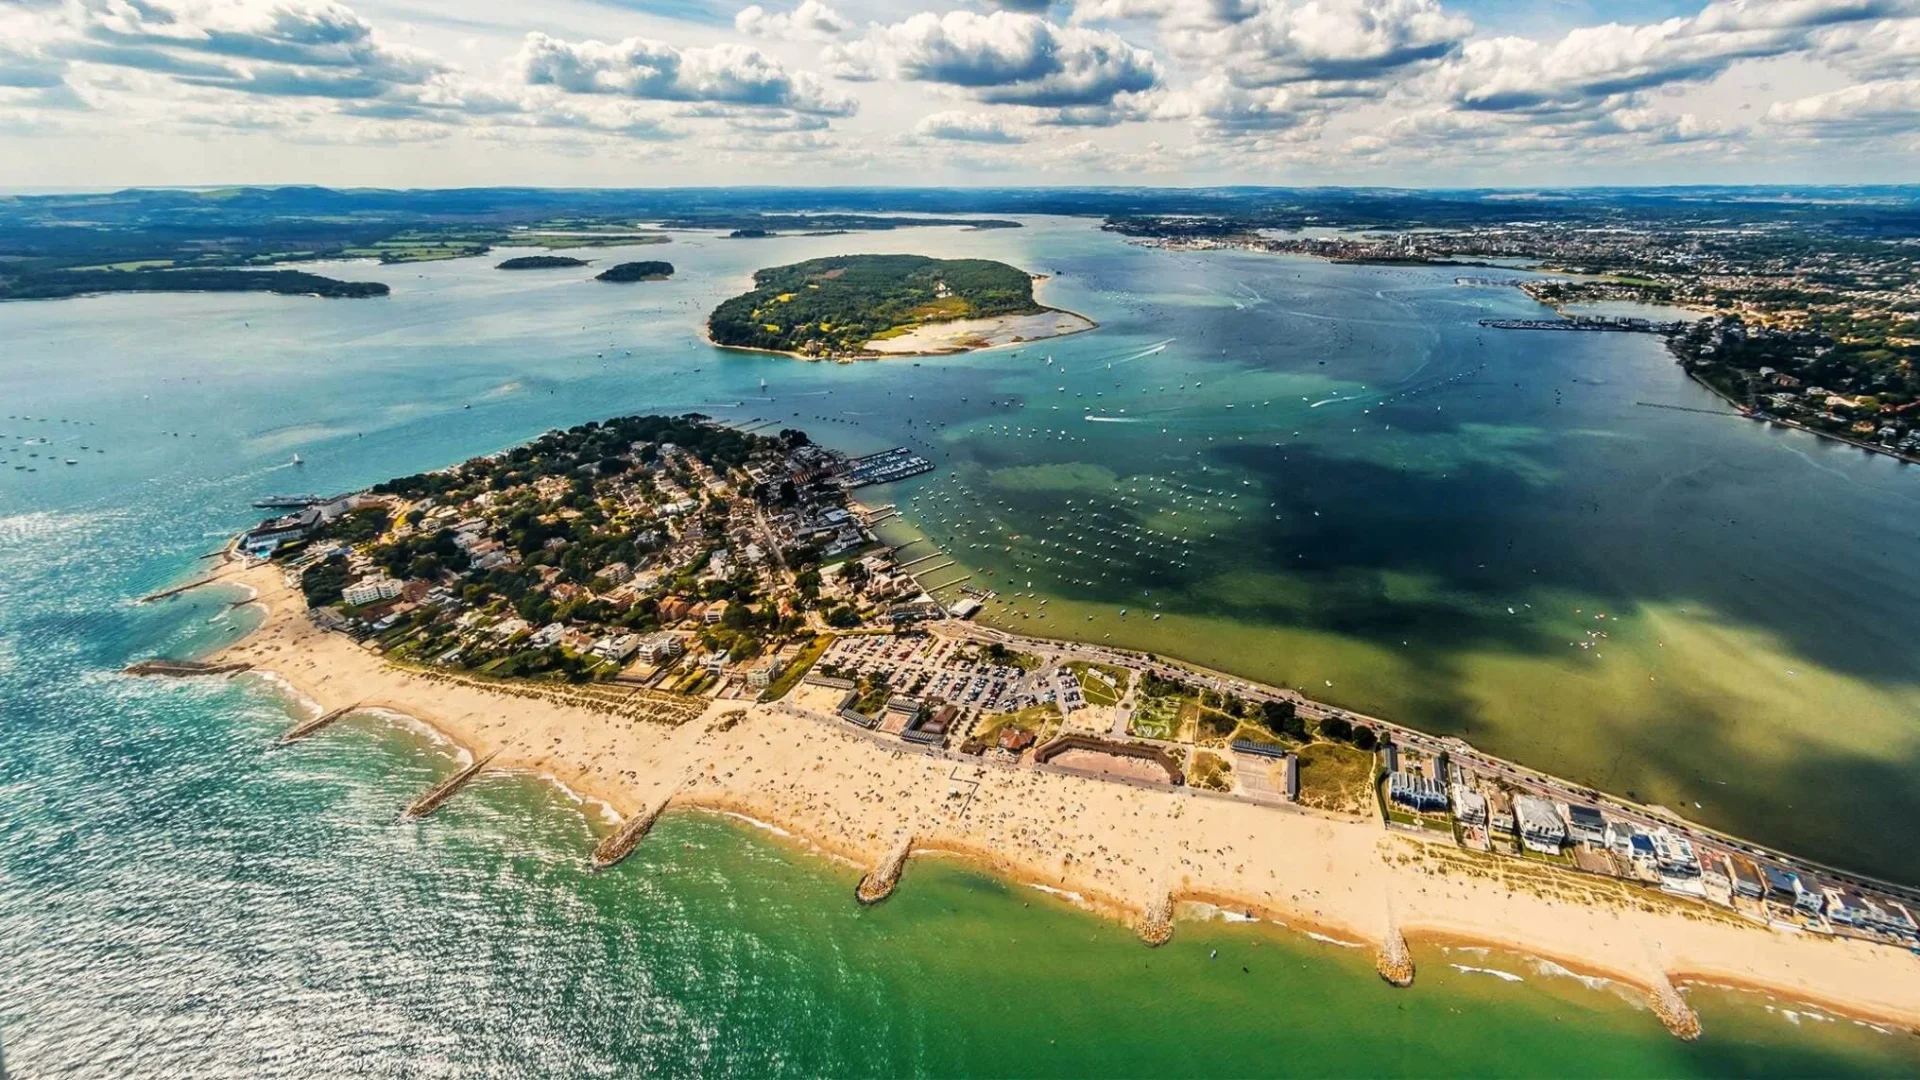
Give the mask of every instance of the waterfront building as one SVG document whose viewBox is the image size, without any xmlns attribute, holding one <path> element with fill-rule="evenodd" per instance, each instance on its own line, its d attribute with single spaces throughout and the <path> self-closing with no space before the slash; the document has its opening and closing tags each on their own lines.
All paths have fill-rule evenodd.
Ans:
<svg viewBox="0 0 1920 1080">
<path fill-rule="evenodd" d="M 1799 883 L 1796 876 L 1782 868 L 1762 863 L 1761 868 L 1766 888 L 1766 899 L 1784 905 L 1791 905 L 1798 897 Z"/>
<path fill-rule="evenodd" d="M 1658 867 L 1663 874 L 1681 877 L 1694 877 L 1700 875 L 1700 866 L 1694 847 L 1688 838 L 1665 829 L 1659 829 L 1650 834 Z"/>
<path fill-rule="evenodd" d="M 1577 842 L 1586 843 L 1593 846 L 1605 846 L 1607 838 L 1607 821 L 1597 808 L 1579 804 L 1569 804 L 1567 817 L 1570 836 Z"/>
<path fill-rule="evenodd" d="M 719 624 L 723 619 L 728 609 L 728 601 L 723 599 L 715 601 L 706 608 L 702 615 L 703 622 L 709 625 Z"/>
<path fill-rule="evenodd" d="M 1463 784 L 1455 783 L 1450 789 L 1454 816 L 1464 824 L 1485 826 L 1489 821 L 1488 802 L 1485 796 Z"/>
<path fill-rule="evenodd" d="M 1706 852 L 1701 857 L 1700 862 L 1702 883 L 1705 887 L 1709 898 L 1722 903 L 1729 901 L 1732 894 L 1732 880 L 1726 856 L 1716 852 Z"/>
<path fill-rule="evenodd" d="M 1418 811 L 1445 810 L 1449 804 L 1445 788 L 1438 780 L 1422 775 L 1403 772 L 1393 772 L 1389 779 L 1389 794 L 1390 800 Z"/>
<path fill-rule="evenodd" d="M 1546 854 L 1559 854 L 1566 840 L 1566 827 L 1554 805 L 1547 799 L 1530 795 L 1518 795 L 1513 800 L 1514 811 L 1523 843 L 1530 849 Z"/>
<path fill-rule="evenodd" d="M 1823 890 L 1812 879 L 1795 873 L 1796 896 L 1793 903 L 1795 908 L 1812 915 L 1820 915 L 1824 906 Z"/>
<path fill-rule="evenodd" d="M 270 554 L 283 545 L 303 538 L 321 523 L 321 514 L 317 508 L 310 507 L 298 512 L 266 520 L 242 536 L 239 546 L 248 554 L 258 556 Z"/>
<path fill-rule="evenodd" d="M 645 637 L 638 642 L 635 651 L 639 658 L 646 662 L 657 666 L 675 659 L 684 652 L 684 643 L 678 635 L 665 632 L 659 632 Z"/>
<path fill-rule="evenodd" d="M 360 606 L 399 596 L 402 588 L 400 582 L 384 576 L 375 578 L 367 578 L 349 585 L 342 590 L 342 597 L 349 605 Z"/>
<path fill-rule="evenodd" d="M 590 650 L 594 655 L 617 662 L 624 661 L 635 653 L 639 644 L 639 636 L 632 634 L 621 634 L 600 638 L 593 643 Z"/>
<path fill-rule="evenodd" d="M 1765 894 L 1765 886 L 1759 872 L 1751 862 L 1740 856 L 1730 856 L 1729 861 L 1732 871 L 1735 893 L 1742 897 L 1754 900 L 1761 899 Z"/>
</svg>

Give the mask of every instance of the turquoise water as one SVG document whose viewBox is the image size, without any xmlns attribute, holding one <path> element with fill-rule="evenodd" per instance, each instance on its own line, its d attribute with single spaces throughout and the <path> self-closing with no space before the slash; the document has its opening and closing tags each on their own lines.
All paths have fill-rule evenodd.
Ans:
<svg viewBox="0 0 1920 1080">
<path fill-rule="evenodd" d="M 1651 524 L 1614 502 L 1601 549 L 1550 562 L 1554 589 L 1685 606 L 1711 594 L 1717 634 L 1760 634 L 1802 674 L 1867 705 L 1907 680 L 1877 627 L 1832 644 L 1785 618 L 1804 583 L 1770 569 L 1811 542 L 1755 494 L 1791 485 L 1784 461 L 1841 478 L 1806 490 L 1829 530 L 1902 523 L 1901 474 L 1725 420 L 1617 406 L 1634 437 L 1602 439 L 1594 412 L 1647 393 L 1687 394 L 1655 354 L 1622 341 L 1569 357 L 1517 351 L 1509 360 L 1582 371 L 1581 424 L 1514 436 L 1553 396 L 1446 380 L 1490 362 L 1421 320 L 1514 306 L 1513 298 L 1348 268 L 1181 258 L 1178 274 L 1080 223 L 1038 222 L 1030 231 L 675 244 L 676 281 L 630 289 L 491 272 L 492 260 L 337 272 L 390 281 L 394 297 L 365 305 L 260 297 L 119 297 L 0 307 L 0 386 L 10 467 L 0 470 L 0 1041 L 13 1074 L 114 1076 L 1265 1073 L 1911 1074 L 1915 1042 L 1743 995 L 1696 991 L 1708 1037 L 1683 1046 L 1621 995 L 1505 957 L 1419 950 L 1420 984 L 1398 993 L 1376 980 L 1364 955 L 1267 926 L 1183 921 L 1172 946 L 1149 952 L 1124 931 L 1037 893 L 937 861 L 916 861 L 896 898 L 873 910 L 852 904 L 853 871 L 732 820 L 673 816 L 615 873 L 587 874 L 583 859 L 600 825 L 550 785 L 514 776 L 483 779 L 429 822 L 399 824 L 397 808 L 455 765 L 449 751 L 418 732 L 357 718 L 289 751 L 267 749 L 289 715 L 269 684 L 140 681 L 115 674 L 130 659 L 202 650 L 241 633 L 243 619 L 212 594 L 135 607 L 252 516 L 246 500 L 268 491 L 347 488 L 497 448 L 546 428 L 619 412 L 700 408 L 721 416 L 783 415 L 854 451 L 911 441 L 939 457 L 943 470 L 895 499 L 966 485 L 1011 531 L 1034 530 L 1085 487 L 1088 464 L 1131 478 L 1192 464 L 1251 481 L 1248 459 L 1149 440 L 1123 424 L 1043 425 L 1089 442 L 1018 440 L 988 428 L 1052 412 L 1063 378 L 1036 370 L 1037 352 L 842 367 L 712 352 L 696 342 L 697 317 L 763 263 L 856 247 L 994 255 L 1066 273 L 1047 298 L 1102 319 L 1103 330 L 1045 350 L 1101 373 L 1108 358 L 1182 338 L 1125 366 L 1263 391 L 1318 382 L 1320 357 L 1355 384 L 1425 363 L 1446 404 L 1499 431 L 1434 428 L 1406 447 L 1378 451 L 1329 419 L 1283 473 L 1332 513 L 1392 524 L 1464 497 L 1450 477 L 1457 459 L 1504 486 L 1469 501 L 1471 512 L 1568 536 L 1601 443 L 1612 485 L 1681 459 L 1673 481 L 1638 505 L 1664 514 L 1663 498 L 1746 501 L 1775 530 L 1771 557 L 1716 533 L 1748 569 L 1688 584 L 1686 559 L 1643 565 Z M 1271 665 L 1309 656 L 1347 693 L 1387 635 L 1421 642 L 1412 689 L 1385 690 L 1445 721 L 1494 724 L 1471 700 L 1486 659 L 1445 643 L 1497 617 L 1441 564 L 1414 583 L 1410 552 L 1468 541 L 1413 532 L 1365 551 L 1358 524 L 1330 537 L 1288 532 L 1319 564 L 1278 573 L 1277 560 L 1227 559 L 1253 515 L 1223 513 L 1180 575 L 1155 588 L 1172 613 L 1155 627 Z M 1881 809 L 1915 796 L 1890 778 L 1911 747 L 1902 734 L 1868 754 L 1808 723 L 1803 768 L 1876 786 Z M 1204 395 L 1153 404 L 1197 439 L 1293 429 L 1339 405 L 1237 427 Z M 1498 639 L 1521 663 L 1501 684 L 1566 694 L 1588 674 L 1538 661 L 1523 634 Z M 1829 543 L 1851 575 L 1824 589 L 1903 591 L 1870 557 L 1877 535 Z M 1645 736 L 1649 770 L 1684 788 L 1701 769 L 1685 739 Z M 1585 761 L 1584 714 L 1571 710 L 1560 731 L 1533 738 L 1536 764 Z M 1737 492 L 1720 494 L 1698 472 L 1713 455 L 1751 474 Z M 1122 587 L 1048 585 L 1094 614 Z M 1742 674 L 1750 653 L 1714 654 L 1700 632 L 1670 641 Z M 1763 753 L 1748 794 L 1787 800 Z M 1395 318 L 1375 309 L 1397 289 L 1425 297 Z M 1747 572 L 1763 577 L 1765 603 L 1734 604 Z M 1749 752 L 1735 727 L 1704 750 Z M 1246 572 L 1264 575 L 1257 593 L 1228 587 Z M 1099 633 L 1142 632 L 1103 613 Z"/>
</svg>

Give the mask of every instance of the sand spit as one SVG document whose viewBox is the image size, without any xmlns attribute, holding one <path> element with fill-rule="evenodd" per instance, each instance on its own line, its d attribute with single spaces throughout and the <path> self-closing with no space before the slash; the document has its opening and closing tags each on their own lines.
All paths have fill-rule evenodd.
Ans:
<svg viewBox="0 0 1920 1080">
<path fill-rule="evenodd" d="M 1096 328 L 1094 321 L 1073 312 L 1049 308 L 1039 313 L 927 323 L 895 336 L 870 340 L 863 346 L 867 351 L 888 356 L 911 356 L 940 355 L 1044 340 L 1082 332 Z"/>
<path fill-rule="evenodd" d="M 956 852 L 1007 878 L 1079 895 L 1090 909 L 1157 933 L 1171 933 L 1173 903 L 1187 898 L 1384 949 L 1389 924 L 1414 941 L 1436 938 L 1496 946 L 1629 985 L 1668 1005 L 1675 980 L 1751 987 L 1863 1019 L 1920 1028 L 1920 966 L 1901 948 L 1775 932 L 1702 905 L 1517 860 L 1475 855 L 1448 843 L 1389 833 L 1373 818 L 1342 819 L 1171 789 L 1150 790 L 1078 775 L 966 764 L 851 733 L 842 722 L 778 706 L 754 706 L 720 724 L 735 702 L 679 726 L 650 723 L 561 701 L 512 696 L 486 686 L 391 666 L 343 636 L 317 630 L 277 568 L 268 565 L 236 574 L 255 588 L 267 615 L 256 632 L 206 660 L 274 671 L 326 711 L 358 704 L 413 715 L 495 767 L 541 774 L 626 814 L 644 813 L 671 791 L 673 806 L 736 813 L 771 824 L 858 866 L 883 868 L 908 835 L 914 848 Z M 978 784 L 965 803 L 949 797 L 956 769 Z"/>
</svg>

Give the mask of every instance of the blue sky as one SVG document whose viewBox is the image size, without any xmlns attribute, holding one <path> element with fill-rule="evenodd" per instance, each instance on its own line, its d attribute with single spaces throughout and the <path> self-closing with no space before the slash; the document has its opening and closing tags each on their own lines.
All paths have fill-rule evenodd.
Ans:
<svg viewBox="0 0 1920 1080">
<path fill-rule="evenodd" d="M 1893 182 L 1920 176 L 1920 0 L 1618 0 L 996 0 L 926 5 L 864 0 L 269 0 L 0 0 L 0 187 L 297 182 L 410 186 L 477 184 L 1281 184 L 1510 185 L 1725 182 Z"/>
</svg>

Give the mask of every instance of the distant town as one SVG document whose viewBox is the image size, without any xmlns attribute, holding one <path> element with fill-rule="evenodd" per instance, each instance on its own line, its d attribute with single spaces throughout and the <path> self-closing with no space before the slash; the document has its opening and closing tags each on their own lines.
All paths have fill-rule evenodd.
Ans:
<svg viewBox="0 0 1920 1080">
<path fill-rule="evenodd" d="M 1698 827 L 1658 807 L 1640 806 L 1482 754 L 1458 739 L 1439 738 L 1314 702 L 1299 694 L 1116 648 L 1015 635 L 970 621 L 994 595 L 967 588 L 952 605 L 937 603 L 924 579 L 952 564 L 942 556 L 899 561 L 873 528 L 893 510 L 859 504 L 854 490 L 931 471 L 932 464 L 905 448 L 857 459 L 817 445 L 802 431 L 730 428 L 696 415 L 625 417 L 552 432 L 511 450 L 339 496 L 273 496 L 260 503 L 290 510 L 241 534 L 233 549 L 248 560 L 270 560 L 305 597 L 315 625 L 350 637 L 389 662 L 543 694 L 657 723 L 683 724 L 719 701 L 759 702 L 902 749 L 1006 768 L 1054 770 L 1267 805 L 1281 812 L 1378 817 L 1387 828 L 1451 840 L 1466 849 L 1617 879 L 1794 930 L 1920 947 L 1920 891 L 1809 863 Z"/>
<path fill-rule="evenodd" d="M 1814 228 L 1771 220 L 1744 224 L 1728 217 L 1676 220 L 1670 213 L 1635 221 L 1624 208 L 1610 221 L 1484 223 L 1464 228 L 1297 231 L 1262 227 L 1256 222 L 1197 216 L 1110 219 L 1106 227 L 1152 246 L 1188 249 L 1226 248 L 1312 256 L 1338 262 L 1523 268 L 1555 274 L 1549 278 L 1461 278 L 1462 284 L 1508 284 L 1577 321 L 1663 333 L 1674 356 L 1690 375 L 1755 419 L 1779 422 L 1912 460 L 1920 459 L 1920 247 L 1908 236 L 1851 235 L 1830 226 Z M 1623 303 L 1689 308 L 1700 318 L 1666 321 L 1576 314 L 1580 305 Z"/>
</svg>

